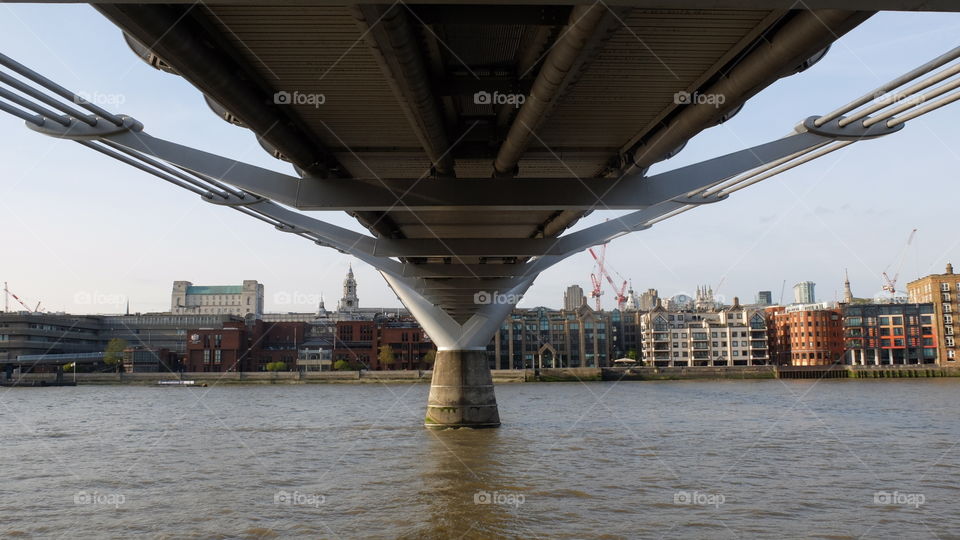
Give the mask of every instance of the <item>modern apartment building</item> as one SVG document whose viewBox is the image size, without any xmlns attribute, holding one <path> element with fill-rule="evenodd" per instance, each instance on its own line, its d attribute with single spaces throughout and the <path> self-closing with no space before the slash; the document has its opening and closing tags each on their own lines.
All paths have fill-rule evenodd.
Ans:
<svg viewBox="0 0 960 540">
<path fill-rule="evenodd" d="M 642 335 L 642 358 L 645 364 L 660 367 L 769 365 L 770 361 L 766 319 L 762 310 L 741 306 L 737 298 L 729 309 L 714 311 L 669 311 L 659 305 L 653 310 L 640 316 L 640 331 Z"/>
<path fill-rule="evenodd" d="M 843 319 L 846 353 L 846 363 L 854 365 L 886 365 L 937 364 L 937 339 L 933 325 L 934 304 L 857 304 L 845 306 Z"/>
</svg>

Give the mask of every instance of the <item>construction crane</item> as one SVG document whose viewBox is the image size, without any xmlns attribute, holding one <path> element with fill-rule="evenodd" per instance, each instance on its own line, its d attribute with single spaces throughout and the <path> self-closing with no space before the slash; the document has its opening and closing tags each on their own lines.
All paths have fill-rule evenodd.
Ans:
<svg viewBox="0 0 960 540">
<path fill-rule="evenodd" d="M 15 294 L 9 290 L 7 282 L 4 282 L 4 291 L 5 295 L 4 310 L 5 312 L 9 312 L 9 300 L 11 297 L 15 300 L 28 311 L 33 312 L 40 312 L 40 302 L 38 302 L 37 307 L 32 309 L 20 298 Z"/>
<path fill-rule="evenodd" d="M 628 281 L 621 275 L 615 271 L 620 279 L 623 279 L 622 284 L 618 287 L 609 272 L 610 268 L 606 263 L 606 250 L 607 244 L 603 244 L 600 248 L 600 253 L 599 257 L 592 247 L 588 250 L 596 262 L 597 271 L 591 274 L 591 280 L 592 286 L 591 297 L 595 298 L 597 311 L 601 311 L 602 281 L 605 279 L 610 285 L 613 290 L 618 309 L 623 310 L 627 299 L 625 295 L 628 284 Z"/>
<path fill-rule="evenodd" d="M 595 299 L 596 310 L 599 311 L 602 309 L 601 301 L 601 297 L 603 293 L 602 286 L 603 265 L 605 257 L 606 244 L 603 244 L 600 249 L 601 255 L 598 257 L 593 248 L 589 248 L 588 250 L 593 258 L 595 258 L 597 271 L 591 273 L 590 277 L 592 286 L 591 297 Z"/>
<path fill-rule="evenodd" d="M 892 262 L 882 273 L 882 278 L 883 282 L 882 289 L 890 294 L 892 298 L 896 292 L 896 283 L 899 277 L 901 269 L 903 265 L 909 248 L 917 232 L 915 227 L 911 232 L 906 243 L 901 252 L 897 264 L 896 270 L 892 278 L 888 275 L 887 270 L 892 266 Z"/>
</svg>

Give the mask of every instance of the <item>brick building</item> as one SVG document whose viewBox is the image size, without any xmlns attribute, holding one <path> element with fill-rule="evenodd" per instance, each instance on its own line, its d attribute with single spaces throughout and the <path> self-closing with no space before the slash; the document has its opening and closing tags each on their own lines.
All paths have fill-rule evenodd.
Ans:
<svg viewBox="0 0 960 540">
<path fill-rule="evenodd" d="M 945 366 L 958 366 L 958 346 L 957 342 L 960 336 L 957 331 L 957 326 L 960 321 L 960 275 L 954 273 L 952 264 L 947 263 L 945 274 L 932 274 L 906 284 L 910 303 L 931 303 L 934 309 L 932 316 L 934 332 L 938 337 L 937 356 L 939 364 Z"/>
<path fill-rule="evenodd" d="M 372 320 L 347 320 L 337 321 L 333 350 L 333 362 L 344 360 L 358 367 L 374 370 L 387 369 L 400 370 L 429 369 L 431 366 L 423 360 L 428 352 L 435 350 L 434 344 L 415 321 L 391 318 L 376 318 Z M 381 346 L 389 346 L 393 351 L 394 364 L 384 366 L 379 357 Z"/>
<path fill-rule="evenodd" d="M 772 362 L 778 365 L 788 365 L 803 366 L 826 365 L 842 362 L 844 357 L 844 341 L 841 309 L 825 302 L 818 304 L 797 304 L 785 307 L 777 306 L 766 309 L 769 343 Z"/>
<path fill-rule="evenodd" d="M 258 320 L 249 325 L 238 322 L 225 323 L 222 328 L 206 328 L 189 331 L 186 347 L 186 356 L 183 361 L 186 371 L 195 372 L 262 371 L 266 370 L 266 365 L 272 362 L 284 362 L 288 369 L 295 369 L 300 344 L 306 340 L 307 324 L 302 322 L 266 323 Z"/>
</svg>

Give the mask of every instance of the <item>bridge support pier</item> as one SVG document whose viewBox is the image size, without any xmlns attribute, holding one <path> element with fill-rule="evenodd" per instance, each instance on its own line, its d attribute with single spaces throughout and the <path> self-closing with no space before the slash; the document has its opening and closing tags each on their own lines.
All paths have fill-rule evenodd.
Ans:
<svg viewBox="0 0 960 540">
<path fill-rule="evenodd" d="M 483 428 L 498 427 L 500 422 L 492 378 L 485 350 L 439 350 L 435 361 L 425 421 L 426 426 L 432 428 L 461 427 Z"/>
<path fill-rule="evenodd" d="M 406 280 L 381 270 L 381 274 L 437 346 L 438 350 L 434 363 L 432 380 L 425 418 L 425 426 L 432 428 L 461 427 L 485 428 L 499 427 L 500 420 L 486 347 L 515 305 L 532 283 L 537 274 L 523 278 L 503 294 L 482 290 L 485 283 L 478 279 L 476 294 L 472 294 L 475 308 L 470 316 L 457 318 L 427 299 Z"/>
</svg>

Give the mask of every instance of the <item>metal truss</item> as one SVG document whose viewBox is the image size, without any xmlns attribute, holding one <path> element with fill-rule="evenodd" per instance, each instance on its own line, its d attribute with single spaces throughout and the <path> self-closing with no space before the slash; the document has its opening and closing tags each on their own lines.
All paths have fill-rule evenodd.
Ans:
<svg viewBox="0 0 960 540">
<path fill-rule="evenodd" d="M 638 171 L 615 178 L 603 178 L 345 179 L 287 175 L 153 137 L 133 118 L 108 112 L 0 53 L 0 64 L 11 73 L 0 71 L 0 109 L 24 120 L 30 129 L 50 136 L 72 140 L 196 194 L 206 201 L 233 209 L 292 234 L 351 255 L 377 268 L 439 346 L 448 349 L 482 348 L 514 304 L 497 302 L 498 297 L 520 298 L 539 273 L 576 252 L 643 229 L 702 205 L 720 202 L 740 190 L 853 143 L 894 133 L 906 122 L 960 99 L 960 46 L 825 115 L 806 118 L 785 138 L 649 177 Z M 589 210 L 595 208 L 633 210 L 621 217 L 554 238 L 391 239 L 374 237 L 333 225 L 293 210 L 412 211 L 463 210 Z M 492 301 L 484 303 L 482 293 L 493 293 Z"/>
</svg>

